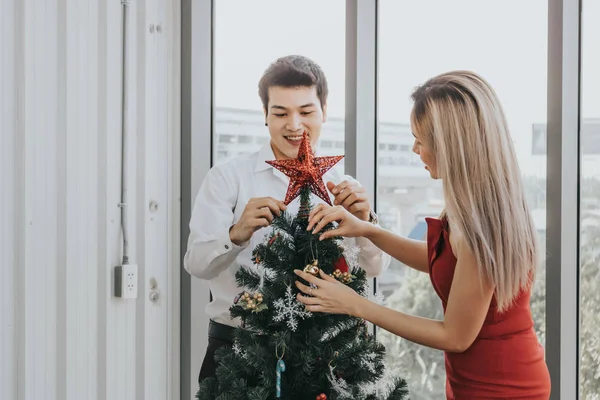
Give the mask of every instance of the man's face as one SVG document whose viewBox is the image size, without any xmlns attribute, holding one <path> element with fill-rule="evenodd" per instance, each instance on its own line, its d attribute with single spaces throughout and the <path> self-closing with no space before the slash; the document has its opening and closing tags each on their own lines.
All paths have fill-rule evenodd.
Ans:
<svg viewBox="0 0 600 400">
<path fill-rule="evenodd" d="M 265 110 L 268 127 L 271 138 L 271 145 L 277 159 L 285 159 L 296 158 L 304 131 L 306 131 L 314 148 L 320 136 L 322 123 L 326 121 L 326 106 L 322 107 L 315 87 L 301 87 L 289 88 L 276 86 L 269 88 L 269 99 L 268 110 Z"/>
</svg>

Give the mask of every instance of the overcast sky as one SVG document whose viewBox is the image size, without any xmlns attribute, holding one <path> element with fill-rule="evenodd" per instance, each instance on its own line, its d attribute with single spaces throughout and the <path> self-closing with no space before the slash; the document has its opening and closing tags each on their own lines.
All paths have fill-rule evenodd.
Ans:
<svg viewBox="0 0 600 400">
<path fill-rule="evenodd" d="M 517 0 L 487 1 L 478 0 L 424 1 L 380 0 L 379 67 L 379 121 L 408 123 L 411 104 L 409 97 L 413 88 L 436 74 L 457 69 L 473 70 L 489 81 L 496 90 L 503 104 L 517 149 L 522 169 L 533 168 L 531 163 L 531 124 L 546 122 L 547 92 L 547 0 Z M 289 54 L 300 54 L 310 57 L 322 66 L 329 81 L 330 93 L 328 104 L 330 116 L 343 117 L 345 89 L 345 0 L 217 0 L 215 14 L 215 105 L 260 110 L 261 105 L 257 92 L 258 81 L 268 64 L 278 57 Z M 583 91 L 582 112 L 584 117 L 600 117 L 600 26 L 600 1 L 584 0 L 583 41 Z"/>
</svg>

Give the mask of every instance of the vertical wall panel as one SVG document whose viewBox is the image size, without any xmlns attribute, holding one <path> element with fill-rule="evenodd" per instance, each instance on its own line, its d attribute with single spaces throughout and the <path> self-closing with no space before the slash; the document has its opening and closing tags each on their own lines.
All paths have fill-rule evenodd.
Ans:
<svg viewBox="0 0 600 400">
<path fill-rule="evenodd" d="M 38 222 L 35 231 L 41 250 L 36 252 L 40 259 L 33 267 L 35 276 L 41 268 L 43 273 L 35 278 L 41 295 L 40 303 L 43 307 L 42 314 L 36 317 L 41 321 L 42 329 L 37 332 L 44 360 L 40 365 L 43 386 L 39 394 L 40 398 L 56 398 L 57 380 L 56 364 L 57 360 L 56 343 L 57 331 L 56 327 L 57 313 L 57 292 L 61 289 L 57 287 L 58 247 L 57 225 L 58 183 L 57 144 L 58 129 L 57 122 L 57 33 L 56 27 L 57 15 L 57 7 L 56 0 L 47 0 L 42 3 L 36 2 L 37 19 L 40 30 L 35 64 L 39 72 L 40 80 L 35 83 L 40 88 L 36 90 L 37 101 L 35 114 L 37 123 L 35 136 L 37 154 L 35 159 L 41 162 L 36 166 L 37 174 L 35 186 L 41 189 L 41 195 L 35 198 L 36 209 L 39 216 L 35 218 Z"/>
<path fill-rule="evenodd" d="M 166 341 L 168 347 L 167 351 L 168 393 L 171 399 L 181 399 L 180 386 L 181 379 L 180 362 L 180 307 L 181 303 L 180 276 L 179 272 L 181 259 L 180 248 L 181 239 L 180 232 L 181 202 L 181 104 L 181 5 L 179 1 L 167 2 L 160 1 L 159 15 L 165 16 L 165 35 L 163 39 L 163 50 L 160 57 L 164 59 L 167 93 L 165 100 L 168 109 L 166 125 L 169 151 L 167 164 L 171 168 L 169 172 L 168 193 L 168 204 L 165 208 L 170 234 L 170 240 L 168 246 L 168 267 L 167 280 L 163 285 L 163 295 L 167 302 L 167 326 L 171 327 L 167 332 Z"/>
<path fill-rule="evenodd" d="M 25 372 L 28 383 L 24 390 L 26 397 L 43 398 L 47 388 L 53 398 L 52 386 L 46 384 L 46 378 L 52 379 L 55 370 L 46 371 L 47 350 L 45 344 L 46 314 L 52 311 L 52 303 L 46 297 L 47 268 L 51 267 L 45 254 L 48 248 L 45 236 L 53 229 L 48 223 L 44 205 L 53 192 L 46 193 L 45 178 L 46 167 L 53 168 L 49 164 L 50 154 L 44 152 L 45 139 L 42 125 L 46 114 L 44 103 L 49 95 L 44 89 L 44 83 L 47 78 L 46 71 L 43 67 L 44 47 L 48 44 L 44 32 L 44 7 L 37 7 L 33 1 L 24 1 L 25 30 L 23 51 L 25 60 L 24 137 L 23 149 L 25 166 L 24 181 L 17 182 L 25 187 L 24 199 L 19 200 L 25 205 L 24 218 L 19 223 L 24 223 L 25 229 L 24 243 L 25 245 L 24 264 L 20 265 L 23 270 L 24 300 L 25 333 L 20 337 L 25 338 Z"/>
<path fill-rule="evenodd" d="M 107 346 L 108 338 L 108 300 L 111 296 L 110 273 L 109 265 L 110 255 L 109 249 L 112 237 L 116 237 L 119 232 L 114 229 L 115 223 L 115 214 L 109 212 L 108 202 L 109 194 L 115 191 L 108 183 L 108 175 L 109 166 L 107 154 L 110 123 L 115 119 L 109 108 L 109 82 L 115 82 L 113 70 L 116 63 L 110 61 L 108 48 L 109 40 L 109 33 L 115 29 L 108 29 L 108 20 L 116 12 L 110 8 L 116 2 L 100 2 L 98 8 L 98 135 L 96 142 L 98 153 L 98 178 L 96 184 L 98 192 L 98 207 L 96 214 L 98 220 L 105 222 L 98 225 L 98 272 L 97 301 L 98 328 L 97 335 L 97 377 L 98 399 L 107 399 L 108 380 L 107 376 L 108 366 L 107 361 L 109 357 Z"/>
<path fill-rule="evenodd" d="M 15 206 L 15 182 L 16 178 L 15 155 L 16 137 L 13 133 L 16 129 L 16 121 L 14 117 L 16 112 L 16 68 L 15 37 L 17 30 L 15 0 L 5 0 L 0 3 L 0 20 L 2 27 L 0 38 L 0 181 L 1 188 L 0 193 L 0 291 L 0 321 L 1 325 L 0 334 L 0 399 L 17 399 L 16 384 L 17 376 L 16 323 L 15 307 L 16 285 L 16 276 L 14 267 L 16 263 L 16 241 L 14 235 L 16 229 Z"/>
<path fill-rule="evenodd" d="M 67 399 L 67 298 L 71 299 L 66 290 L 65 284 L 67 280 L 67 239 L 67 225 L 69 210 L 67 206 L 68 202 L 67 181 L 67 127 L 68 109 L 62 105 L 67 105 L 68 89 L 72 88 L 68 85 L 67 52 L 68 41 L 67 12 L 68 0 L 57 0 L 56 26 L 57 40 L 56 52 L 57 56 L 56 66 L 57 70 L 56 76 L 57 84 L 56 103 L 55 110 L 57 114 L 57 134 L 56 141 L 57 163 L 57 206 L 56 210 L 57 220 L 56 234 L 57 238 L 57 266 L 55 283 L 56 289 L 56 399 Z"/>
<path fill-rule="evenodd" d="M 25 257 L 26 244 L 24 239 L 26 230 L 25 203 L 26 184 L 25 179 L 25 133 L 26 129 L 25 112 L 25 97 L 26 91 L 25 78 L 27 74 L 25 69 L 26 61 L 26 40 L 24 26 L 26 22 L 25 13 L 25 2 L 14 0 L 15 18 L 15 28 L 13 32 L 13 38 L 15 50 L 15 77 L 14 103 L 16 108 L 14 129 L 12 133 L 14 138 L 13 147 L 14 184 L 13 189 L 14 209 L 8 211 L 13 215 L 14 227 L 13 237 L 14 241 L 14 262 L 12 266 L 14 275 L 15 302 L 14 317 L 15 333 L 13 345 L 17 352 L 15 370 L 17 375 L 15 391 L 17 400 L 26 399 L 26 339 L 25 335 L 26 315 Z"/>
<path fill-rule="evenodd" d="M 170 161 L 171 141 L 174 136 L 169 126 L 169 114 L 161 111 L 170 109 L 168 98 L 169 75 L 167 49 L 170 43 L 169 32 L 173 28 L 165 2 L 152 0 L 139 4 L 136 13 L 139 22 L 136 28 L 138 60 L 135 76 L 137 84 L 136 101 L 138 113 L 136 122 L 138 158 L 137 193 L 142 205 L 137 209 L 138 230 L 145 232 L 137 237 L 138 261 L 140 272 L 140 300 L 137 304 L 136 316 L 138 327 L 142 327 L 147 334 L 137 340 L 137 365 L 145 365 L 146 369 L 136 369 L 136 395 L 139 400 L 165 399 L 168 395 L 169 363 L 159 360 L 168 360 L 169 354 L 168 330 L 161 328 L 169 325 L 170 296 L 169 275 L 172 270 L 169 257 L 170 237 L 169 210 L 171 206 L 169 186 L 172 179 Z"/>
<path fill-rule="evenodd" d="M 67 399 L 85 398 L 93 400 L 96 396 L 96 333 L 98 329 L 96 310 L 97 270 L 97 243 L 98 221 L 96 212 L 97 206 L 97 153 L 96 138 L 98 134 L 97 103 L 98 78 L 97 73 L 97 3 L 68 0 L 66 6 L 67 45 L 66 50 L 67 94 L 65 103 L 67 121 L 66 140 L 66 208 L 67 212 L 66 235 L 66 279 L 63 289 L 66 293 L 66 349 L 67 353 L 66 364 Z"/>
<path fill-rule="evenodd" d="M 106 210 L 106 214 L 100 213 L 99 218 L 104 217 L 105 222 L 104 231 L 106 243 L 103 249 L 102 263 L 98 266 L 102 275 L 103 291 L 99 296 L 103 313 L 100 318 L 105 318 L 101 336 L 106 336 L 105 341 L 99 342 L 99 348 L 103 354 L 99 365 L 103 364 L 99 375 L 106 377 L 105 399 L 125 397 L 129 393 L 126 388 L 126 371 L 131 365 L 126 363 L 126 341 L 128 333 L 123 323 L 127 318 L 127 304 L 122 304 L 112 296 L 113 291 L 112 274 L 114 266 L 120 262 L 120 212 L 117 205 L 120 201 L 120 162 L 121 144 L 120 140 L 121 122 L 121 9 L 120 2 L 111 1 L 106 3 L 106 23 L 103 29 L 103 37 L 106 41 L 103 51 L 106 58 L 101 61 L 106 70 L 101 109 L 104 108 L 106 129 L 99 140 L 103 150 L 100 163 L 103 167 L 99 187 L 105 188 L 101 209 Z M 134 314 L 130 312 L 129 318 L 134 318 Z M 120 364 L 122 368 L 113 368 Z"/>
</svg>

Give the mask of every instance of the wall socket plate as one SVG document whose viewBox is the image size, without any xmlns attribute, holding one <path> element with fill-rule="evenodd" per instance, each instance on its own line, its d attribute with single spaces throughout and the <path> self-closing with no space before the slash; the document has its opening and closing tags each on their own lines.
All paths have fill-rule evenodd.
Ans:
<svg viewBox="0 0 600 400">
<path fill-rule="evenodd" d="M 137 298 L 138 288 L 138 267 L 134 264 L 124 264 L 126 265 L 116 266 L 115 270 L 114 282 L 115 286 L 115 297 L 126 299 L 133 299 Z"/>
</svg>

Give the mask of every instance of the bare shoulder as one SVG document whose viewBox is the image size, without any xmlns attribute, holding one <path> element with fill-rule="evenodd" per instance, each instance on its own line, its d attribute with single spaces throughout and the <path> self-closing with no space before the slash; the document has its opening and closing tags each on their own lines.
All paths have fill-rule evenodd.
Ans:
<svg viewBox="0 0 600 400">
<path fill-rule="evenodd" d="M 449 239 L 451 248 L 454 255 L 456 259 L 462 261 L 471 263 L 475 261 L 475 256 L 472 249 L 467 242 L 466 237 L 462 233 L 455 229 L 454 230 L 450 229 Z"/>
<path fill-rule="evenodd" d="M 460 271 L 458 275 L 463 277 L 464 280 L 469 281 L 478 281 L 482 284 L 481 278 L 485 276 L 485 272 L 480 267 L 475 252 L 467 241 L 466 237 L 455 230 L 455 231 L 451 233 L 449 239 L 453 254 L 454 254 L 457 260 L 456 269 Z M 485 287 L 490 290 L 493 290 L 493 284 L 488 279 L 484 279 Z"/>
<path fill-rule="evenodd" d="M 449 240 L 452 252 L 457 260 L 459 257 L 459 250 L 464 244 L 465 239 L 463 235 L 456 229 L 452 229 L 451 227 L 448 228 L 449 232 Z"/>
</svg>

